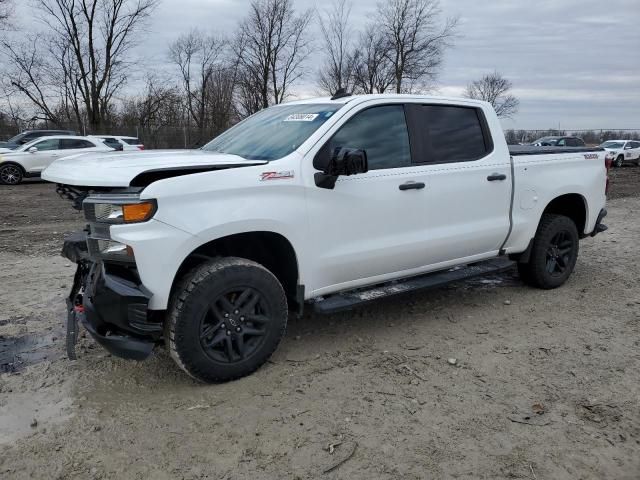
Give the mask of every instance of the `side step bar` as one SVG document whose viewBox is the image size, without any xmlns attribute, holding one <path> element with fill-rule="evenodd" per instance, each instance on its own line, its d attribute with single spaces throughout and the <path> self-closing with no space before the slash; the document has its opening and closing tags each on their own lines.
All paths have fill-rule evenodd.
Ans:
<svg viewBox="0 0 640 480">
<path fill-rule="evenodd" d="M 507 270 L 514 266 L 515 262 L 505 257 L 501 257 L 469 265 L 456 267 L 449 269 L 401 280 L 384 283 L 371 288 L 358 289 L 330 295 L 321 300 L 316 301 L 313 305 L 314 309 L 317 313 L 328 314 L 354 308 L 378 299 L 415 291 L 440 287 L 451 283 L 489 274 L 493 274 Z"/>
</svg>

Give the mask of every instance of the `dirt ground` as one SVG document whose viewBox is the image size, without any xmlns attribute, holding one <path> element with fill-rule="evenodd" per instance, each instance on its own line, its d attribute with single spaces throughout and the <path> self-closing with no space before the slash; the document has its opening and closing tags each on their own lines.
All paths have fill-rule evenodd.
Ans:
<svg viewBox="0 0 640 480">
<path fill-rule="evenodd" d="M 80 216 L 56 196 L 52 185 L 35 182 L 0 190 L 0 370 L 0 477 L 4 479 L 237 479 L 327 478 L 384 479 L 458 478 L 463 479 L 640 479 L 640 245 L 640 167 L 613 170 L 607 233 L 582 242 L 576 272 L 560 290 L 544 291 L 523 287 L 515 273 L 468 282 L 437 290 L 378 302 L 355 312 L 290 320 L 288 334 L 270 362 L 249 378 L 211 387 L 194 383 L 160 349 L 147 362 L 128 362 L 110 356 L 88 338 L 82 338 L 78 361 L 66 360 L 62 333 L 63 301 L 75 269 L 58 254 L 64 234 L 82 225 Z"/>
</svg>

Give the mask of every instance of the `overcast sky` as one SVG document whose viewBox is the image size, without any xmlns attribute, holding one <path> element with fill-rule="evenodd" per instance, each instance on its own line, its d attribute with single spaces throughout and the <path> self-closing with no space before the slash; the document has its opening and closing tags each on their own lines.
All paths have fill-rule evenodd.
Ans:
<svg viewBox="0 0 640 480">
<path fill-rule="evenodd" d="M 438 83 L 438 93 L 444 95 L 460 95 L 468 82 L 496 69 L 512 81 L 515 87 L 514 92 L 521 102 L 520 109 L 514 119 L 505 121 L 505 127 L 582 129 L 587 128 L 640 128 L 640 0 L 440 0 L 444 16 L 460 16 L 459 38 L 447 53 Z M 150 68 L 166 68 L 166 46 L 176 37 L 194 27 L 206 31 L 231 34 L 238 22 L 248 11 L 249 0 L 162 0 L 138 46 L 132 55 L 144 57 Z M 364 25 L 375 11 L 375 1 L 353 0 L 352 22 L 355 29 Z M 296 87 L 296 95 L 313 96 L 315 88 L 314 73 L 322 57 L 320 51 L 310 60 L 309 73 L 303 83 Z M 297 10 L 327 6 L 331 1 L 293 0 Z M 310 33 L 318 38 L 315 25 Z"/>
</svg>

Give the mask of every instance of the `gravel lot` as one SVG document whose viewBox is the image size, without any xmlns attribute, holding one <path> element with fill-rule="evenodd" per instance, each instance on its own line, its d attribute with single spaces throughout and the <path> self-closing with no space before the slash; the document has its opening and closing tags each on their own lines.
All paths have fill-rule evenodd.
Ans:
<svg viewBox="0 0 640 480">
<path fill-rule="evenodd" d="M 82 338 L 78 361 L 66 360 L 62 336 L 63 298 L 71 284 L 74 267 L 58 255 L 64 234 L 82 225 L 79 215 L 55 195 L 53 186 L 39 181 L 0 189 L 0 367 L 0 442 L 0 478 L 251 479 L 295 478 L 404 479 L 441 478 L 484 479 L 640 479 L 640 246 L 640 167 L 613 170 L 607 234 L 583 241 L 576 271 L 566 286 L 552 292 L 526 288 L 513 273 L 380 302 L 351 313 L 291 320 L 287 335 L 271 362 L 250 377 L 226 384 L 208 387 L 194 383 L 179 370 L 161 349 L 146 363 L 127 362 L 110 356 L 88 338 Z"/>
</svg>

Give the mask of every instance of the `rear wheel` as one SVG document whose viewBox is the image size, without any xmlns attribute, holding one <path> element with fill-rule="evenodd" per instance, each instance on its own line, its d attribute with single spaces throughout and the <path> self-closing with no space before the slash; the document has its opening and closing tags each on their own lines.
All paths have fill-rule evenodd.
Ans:
<svg viewBox="0 0 640 480">
<path fill-rule="evenodd" d="M 623 155 L 619 155 L 616 159 L 614 163 L 614 166 L 618 168 L 623 166 L 624 159 Z"/>
<path fill-rule="evenodd" d="M 16 185 L 22 182 L 23 176 L 23 172 L 21 166 L 14 164 L 10 163 L 8 164 L 0 165 L 0 183 L 7 185 Z"/>
<path fill-rule="evenodd" d="M 544 289 L 550 289 L 558 287 L 565 283 L 574 269 L 577 259 L 579 247 L 579 236 L 575 223 L 569 218 L 561 215 L 545 214 L 542 218 L 536 234 L 528 263 L 519 263 L 518 267 L 522 280 L 527 284 Z"/>
<path fill-rule="evenodd" d="M 176 363 L 191 376 L 200 381 L 210 383 L 228 381 L 248 375 L 264 364 L 275 350 L 285 332 L 288 314 L 287 302 L 283 288 L 275 276 L 260 264 L 242 258 L 228 257 L 207 262 L 191 272 L 180 282 L 173 296 L 165 329 L 165 340 Z"/>
</svg>

